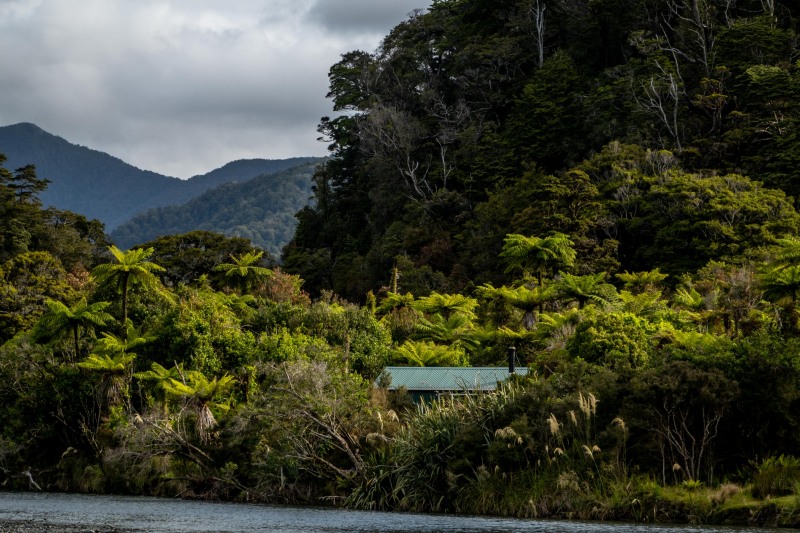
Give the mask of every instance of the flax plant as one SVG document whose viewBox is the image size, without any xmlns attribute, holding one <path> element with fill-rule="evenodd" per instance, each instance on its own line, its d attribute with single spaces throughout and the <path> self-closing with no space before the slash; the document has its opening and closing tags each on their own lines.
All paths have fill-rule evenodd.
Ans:
<svg viewBox="0 0 800 533">
<path fill-rule="evenodd" d="M 507 406 L 515 401 L 518 392 L 515 386 L 506 386 L 491 394 L 470 394 L 463 396 L 443 396 L 432 401 L 420 403 L 404 427 L 368 458 L 365 477 L 347 499 L 346 505 L 364 509 L 395 509 L 416 512 L 441 512 L 453 509 L 459 499 L 458 490 L 465 482 L 449 468 L 451 463 L 457 459 L 455 446 L 458 436 L 466 430 L 476 429 L 486 443 L 493 438 L 498 418 Z"/>
</svg>

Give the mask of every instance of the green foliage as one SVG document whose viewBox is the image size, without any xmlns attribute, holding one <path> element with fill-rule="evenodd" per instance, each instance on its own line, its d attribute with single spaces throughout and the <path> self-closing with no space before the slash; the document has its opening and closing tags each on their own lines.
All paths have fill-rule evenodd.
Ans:
<svg viewBox="0 0 800 533">
<path fill-rule="evenodd" d="M 776 190 L 759 187 L 756 181 L 797 197 L 791 168 L 796 168 L 798 83 L 791 35 L 797 14 L 771 2 L 762 5 L 668 2 L 657 5 L 606 0 L 592 4 L 512 2 L 502 9 L 445 1 L 395 27 L 376 53 L 352 52 L 331 68 L 329 75 L 335 110 L 348 109 L 349 117 L 323 118 L 320 129 L 333 155 L 316 177 L 315 204 L 303 210 L 296 235 L 285 256 L 291 272 L 311 277 L 301 263 L 325 256 L 329 279 L 314 279 L 312 292 L 329 287 L 354 300 L 387 283 L 391 266 L 399 256 L 408 260 L 406 289 L 421 295 L 431 290 L 455 292 L 472 281 L 497 283 L 509 263 L 498 257 L 498 239 L 507 234 L 543 236 L 555 231 L 567 235 L 582 258 L 574 267 L 582 275 L 621 267 L 635 272 L 660 267 L 664 273 L 679 274 L 699 268 L 709 260 L 739 256 L 798 226 L 788 202 Z M 391 84 L 381 72 L 394 72 Z"/>
<path fill-rule="evenodd" d="M 430 341 L 406 341 L 395 349 L 393 356 L 393 362 L 396 364 L 425 367 L 428 366 L 466 366 L 469 361 L 463 349 L 457 346 L 450 346 L 438 345 Z"/>
<path fill-rule="evenodd" d="M 508 142 L 519 147 L 514 156 L 525 161 L 534 161 L 546 169 L 556 169 L 561 167 L 567 159 L 580 152 L 582 148 L 580 139 L 585 138 L 580 129 L 583 125 L 579 116 L 582 111 L 579 95 L 583 93 L 582 80 L 573 60 L 567 52 L 560 50 L 549 57 L 539 69 L 535 71 L 530 80 L 523 88 L 508 121 L 506 133 L 509 138 Z"/>
<path fill-rule="evenodd" d="M 411 303 L 411 306 L 420 311 L 434 315 L 437 314 L 447 318 L 453 316 L 460 316 L 470 320 L 475 318 L 474 311 L 478 303 L 475 299 L 470 298 L 457 294 L 441 294 L 434 292 L 427 296 L 419 299 Z"/>
<path fill-rule="evenodd" d="M 72 335 L 74 343 L 74 351 L 71 359 L 76 360 L 79 356 L 79 336 L 82 330 L 93 334 L 95 326 L 104 326 L 114 318 L 104 310 L 111 304 L 107 302 L 96 302 L 89 305 L 84 297 L 80 302 L 71 308 L 59 301 L 49 300 L 45 302 L 48 310 L 35 325 L 31 334 L 33 339 L 38 342 L 49 341 L 64 335 Z"/>
<path fill-rule="evenodd" d="M 241 256 L 254 251 L 249 241 L 239 237 L 228 237 L 208 231 L 198 230 L 178 235 L 166 235 L 140 245 L 139 248 L 145 249 L 152 248 L 153 252 L 151 259 L 165 269 L 160 275 L 166 286 L 173 286 L 197 282 L 203 276 L 212 276 L 216 266 L 226 261 L 232 256 Z"/>
<path fill-rule="evenodd" d="M 301 360 L 311 360 L 334 361 L 339 357 L 339 352 L 326 343 L 324 339 L 313 337 L 297 332 L 291 332 L 283 329 L 276 333 L 261 335 L 258 339 L 258 346 L 259 360 L 267 362 L 283 362 Z"/>
<path fill-rule="evenodd" d="M 542 310 L 545 304 L 556 300 L 556 286 L 552 284 L 541 286 L 535 286 L 531 288 L 523 284 L 517 287 L 509 287 L 503 286 L 496 288 L 489 284 L 478 287 L 477 292 L 482 298 L 490 300 L 498 300 L 523 311 L 522 324 L 527 330 L 533 329 L 537 319 L 534 313 L 535 310 Z"/>
<path fill-rule="evenodd" d="M 652 291 L 659 287 L 664 280 L 668 277 L 668 274 L 663 274 L 657 268 L 651 271 L 639 272 L 630 273 L 626 271 L 623 273 L 618 273 L 614 276 L 624 283 L 625 288 L 635 294 Z"/>
<path fill-rule="evenodd" d="M 201 289 L 184 288 L 178 291 L 179 299 L 176 306 L 162 318 L 158 338 L 150 349 L 158 359 L 154 362 L 172 364 L 184 364 L 203 373 L 216 374 L 225 369 L 233 369 L 249 360 L 256 342 L 253 333 L 241 328 L 240 320 L 230 308 L 224 295 Z"/>
<path fill-rule="evenodd" d="M 800 459 L 792 456 L 779 455 L 781 456 L 765 458 L 758 466 L 753 476 L 752 495 L 757 498 L 764 498 L 787 495 L 797 491 L 796 483 L 800 475 Z"/>
<path fill-rule="evenodd" d="M 251 451 L 254 471 L 262 481 L 281 488 L 307 479 L 311 476 L 319 482 L 343 482 L 351 479 L 362 469 L 363 461 L 358 439 L 370 429 L 371 412 L 368 406 L 367 393 L 368 383 L 354 373 L 344 372 L 319 361 L 298 361 L 266 365 L 261 368 L 262 381 L 260 390 L 251 397 L 251 413 L 258 415 L 244 418 L 248 431 L 254 431 L 256 441 Z M 263 416 L 267 409 L 270 415 Z"/>
<path fill-rule="evenodd" d="M 604 282 L 606 276 L 606 272 L 601 272 L 580 276 L 559 272 L 559 278 L 556 282 L 556 289 L 560 297 L 568 303 L 577 302 L 579 308 L 583 308 L 589 302 L 601 306 L 614 302 L 619 298 L 613 286 Z"/>
<path fill-rule="evenodd" d="M 196 433 L 202 442 L 207 443 L 212 439 L 211 431 L 218 424 L 214 412 L 226 412 L 231 408 L 229 394 L 235 383 L 234 377 L 227 374 L 219 378 L 208 379 L 201 371 L 189 370 L 180 381 L 169 377 L 162 385 L 167 395 L 182 399 L 194 412 Z"/>
<path fill-rule="evenodd" d="M 569 340 L 566 346 L 569 353 L 573 358 L 579 358 L 591 363 L 611 368 L 620 373 L 627 373 L 633 370 L 642 370 L 648 366 L 653 350 L 649 341 L 649 335 L 654 328 L 644 320 L 630 313 L 596 313 L 584 318 L 578 325 L 573 336 Z"/>
<path fill-rule="evenodd" d="M 322 120 L 320 131 L 334 153 L 313 175 L 314 202 L 300 210 L 295 238 L 284 249 L 284 272 L 242 240 L 201 233 L 163 238 L 130 253 L 111 248 L 114 262 L 96 267 L 97 291 L 83 271 L 101 240 L 77 218 L 66 232 L 43 220 L 32 169 L 3 174 L 4 260 L 0 273 L 4 341 L 0 354 L 0 483 L 33 464 L 51 486 L 286 502 L 312 502 L 325 495 L 362 508 L 641 520 L 766 521 L 798 476 L 792 457 L 800 456 L 800 322 L 796 303 L 800 218 L 792 204 L 799 81 L 790 32 L 800 14 L 783 3 L 767 17 L 754 16 L 772 2 L 717 5 L 607 1 L 548 3 L 543 27 L 535 23 L 543 3 L 442 0 L 393 29 L 376 53 L 348 53 L 330 71 L 332 105 L 348 114 Z M 409 395 L 371 386 L 388 362 L 410 365 L 503 364 L 510 345 L 530 374 L 512 377 L 494 393 L 458 395 L 410 408 Z M 115 288 L 133 280 L 120 265 L 139 266 L 146 291 L 130 291 L 132 320 L 83 322 L 101 338 L 77 366 L 57 357 L 57 346 L 30 343 L 67 327 L 82 308 L 103 314 Z M 715 486 L 721 477 L 738 477 L 756 465 L 754 492 L 771 500 L 742 507 L 749 491 Z M 175 290 L 174 306 L 161 299 L 157 275 Z"/>
<path fill-rule="evenodd" d="M 32 326 L 47 309 L 45 302 L 49 299 L 55 301 L 73 301 L 77 295 L 74 287 L 69 284 L 67 275 L 59 261 L 47 252 L 27 252 L 16 256 L 0 266 L 0 340 L 5 341 Z"/>
<path fill-rule="evenodd" d="M 764 292 L 764 297 L 769 300 L 778 303 L 790 302 L 793 306 L 797 304 L 798 291 L 800 291 L 800 266 L 793 265 L 783 269 L 775 270 L 769 272 L 763 276 L 762 281 Z"/>
<path fill-rule="evenodd" d="M 253 285 L 260 280 L 266 278 L 272 274 L 272 270 L 259 265 L 264 252 L 249 252 L 238 257 L 231 255 L 232 263 L 222 263 L 214 267 L 214 271 L 225 273 L 224 274 L 225 279 L 230 283 L 238 286 L 242 294 L 246 294 Z"/>
<path fill-rule="evenodd" d="M 507 265 L 506 273 L 519 270 L 525 275 L 536 274 L 541 287 L 544 275 L 553 273 L 559 269 L 571 267 L 574 263 L 576 255 L 572 242 L 567 235 L 557 232 L 542 238 L 533 236 L 527 237 L 517 234 L 510 234 L 506 236 L 500 257 L 504 259 Z"/>
<path fill-rule="evenodd" d="M 734 434 L 739 437 L 730 441 L 748 449 L 739 453 L 744 455 L 762 457 L 785 454 L 800 455 L 800 431 L 800 419 L 797 408 L 800 403 L 800 345 L 796 336 L 787 339 L 762 331 L 745 339 L 734 347 L 735 366 L 732 375 L 740 385 L 741 395 L 736 408 L 744 415 L 738 418 Z"/>
<path fill-rule="evenodd" d="M 128 309 L 128 292 L 131 287 L 141 287 L 145 289 L 160 292 L 160 284 L 155 274 L 165 268 L 146 260 L 153 254 L 153 248 L 124 251 L 112 245 L 108 248 L 113 258 L 112 262 L 99 265 L 93 269 L 92 275 L 99 285 L 113 287 L 122 295 L 122 316 L 120 322 L 127 325 Z"/>
<path fill-rule="evenodd" d="M 654 437 L 647 442 L 648 451 L 661 460 L 663 466 L 659 474 L 664 484 L 668 477 L 677 481 L 710 479 L 713 465 L 712 449 L 724 416 L 730 411 L 739 395 L 739 384 L 725 376 L 720 370 L 714 369 L 706 371 L 683 361 L 673 361 L 646 370 L 633 379 L 631 394 L 627 395 L 624 417 L 633 431 L 650 433 Z"/>
</svg>

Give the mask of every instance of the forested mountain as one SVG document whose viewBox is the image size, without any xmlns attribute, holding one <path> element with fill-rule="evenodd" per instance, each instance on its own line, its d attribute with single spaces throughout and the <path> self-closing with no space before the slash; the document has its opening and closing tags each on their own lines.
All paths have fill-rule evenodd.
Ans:
<svg viewBox="0 0 800 533">
<path fill-rule="evenodd" d="M 124 223 L 111 232 L 112 240 L 125 249 L 161 236 L 178 234 L 196 230 L 212 231 L 232 237 L 248 238 L 255 246 L 268 251 L 275 257 L 280 257 L 280 250 L 292 237 L 296 223 L 295 213 L 308 204 L 311 193 L 311 177 L 322 158 L 306 158 L 297 166 L 271 174 L 264 174 L 243 182 L 225 184 L 212 189 L 182 205 L 152 209 Z"/>
<path fill-rule="evenodd" d="M 109 231 L 136 214 L 155 207 L 181 204 L 209 189 L 226 182 L 246 180 L 265 173 L 277 172 L 306 162 L 305 157 L 282 160 L 266 160 L 262 159 L 235 161 L 209 173 L 186 180 L 182 180 L 139 169 L 105 153 L 73 144 L 62 138 L 51 134 L 32 124 L 22 123 L 0 128 L 0 152 L 6 155 L 8 168 L 14 169 L 35 164 L 38 176 L 50 180 L 50 185 L 39 195 L 43 204 L 72 211 L 102 221 Z"/>
<path fill-rule="evenodd" d="M 789 0 L 602 0 L 449 0 L 435 2 L 428 12 L 416 14 L 392 30 L 376 53 L 351 51 L 330 69 L 330 95 L 340 116 L 322 119 L 320 130 L 329 141 L 333 157 L 316 176 L 316 203 L 301 212 L 297 234 L 285 251 L 286 268 L 305 277 L 309 289 L 331 288 L 351 298 L 363 298 L 366 291 L 389 284 L 394 265 L 399 269 L 400 289 L 422 294 L 500 280 L 504 269 L 498 257 L 505 234 L 544 235 L 554 230 L 569 235 L 581 252 L 577 272 L 661 269 L 673 275 L 695 270 L 711 259 L 742 260 L 742 254 L 797 228 L 792 206 L 800 191 L 797 169 L 800 162 L 800 58 L 796 35 L 800 4 Z"/>
</svg>

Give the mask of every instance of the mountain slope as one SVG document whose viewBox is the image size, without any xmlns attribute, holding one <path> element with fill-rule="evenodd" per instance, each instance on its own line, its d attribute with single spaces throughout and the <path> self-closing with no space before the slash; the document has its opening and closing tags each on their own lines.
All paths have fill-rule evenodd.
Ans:
<svg viewBox="0 0 800 533">
<path fill-rule="evenodd" d="M 202 175 L 197 175 L 185 181 L 181 180 L 179 188 L 168 189 L 153 199 L 155 203 L 150 207 L 171 206 L 181 205 L 206 191 L 230 182 L 243 182 L 258 176 L 275 173 L 305 164 L 316 164 L 321 158 L 309 157 L 296 157 L 278 160 L 256 159 L 239 160 L 230 162 L 219 168 Z"/>
<path fill-rule="evenodd" d="M 242 183 L 227 183 L 210 190 L 183 205 L 152 209 L 119 226 L 111 234 L 112 239 L 122 248 L 128 248 L 164 235 L 185 233 L 194 230 L 207 230 L 250 239 L 253 244 L 266 250 L 278 258 L 282 247 L 291 239 L 297 222 L 294 215 L 307 204 L 311 194 L 312 174 L 322 158 L 313 160 L 280 172 L 261 175 Z"/>
<path fill-rule="evenodd" d="M 139 169 L 105 153 L 70 143 L 66 140 L 43 130 L 34 124 L 22 123 L 0 128 L 0 153 L 7 155 L 7 168 L 13 169 L 30 164 L 35 164 L 39 176 L 51 180 L 50 186 L 39 196 L 43 203 L 101 220 L 110 231 L 135 215 L 155 207 L 181 204 L 211 188 L 232 181 L 243 181 L 262 174 L 277 172 L 313 160 L 313 158 L 297 158 L 282 160 L 259 159 L 236 161 L 206 174 L 183 180 Z"/>
<path fill-rule="evenodd" d="M 23 123 L 0 128 L 0 153 L 7 155 L 7 168 L 16 168 L 30 164 L 35 164 L 39 176 L 49 179 L 51 183 L 40 196 L 43 203 L 99 219 L 110 229 L 138 212 L 152 206 L 149 201 L 157 194 L 162 195 L 179 188 L 181 180 L 139 169 L 105 153 L 73 144 L 60 137 L 51 134 L 32 124 Z"/>
</svg>

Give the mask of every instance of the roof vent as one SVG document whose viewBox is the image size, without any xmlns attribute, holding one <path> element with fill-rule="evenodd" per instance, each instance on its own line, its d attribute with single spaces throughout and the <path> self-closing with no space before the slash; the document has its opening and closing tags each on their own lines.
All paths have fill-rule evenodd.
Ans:
<svg viewBox="0 0 800 533">
<path fill-rule="evenodd" d="M 510 346 L 508 349 L 508 370 L 510 375 L 515 374 L 516 346 Z"/>
</svg>

